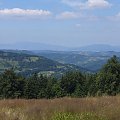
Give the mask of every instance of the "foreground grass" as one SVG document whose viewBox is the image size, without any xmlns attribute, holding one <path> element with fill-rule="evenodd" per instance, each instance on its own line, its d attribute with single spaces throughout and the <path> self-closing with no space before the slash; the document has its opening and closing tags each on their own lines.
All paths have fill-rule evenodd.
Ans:
<svg viewBox="0 0 120 120">
<path fill-rule="evenodd" d="M 50 100 L 7 100 L 1 100 L 0 103 L 0 120 L 120 120 L 120 96 L 115 96 L 117 97 L 110 97 L 92 98 L 65 98 Z"/>
</svg>

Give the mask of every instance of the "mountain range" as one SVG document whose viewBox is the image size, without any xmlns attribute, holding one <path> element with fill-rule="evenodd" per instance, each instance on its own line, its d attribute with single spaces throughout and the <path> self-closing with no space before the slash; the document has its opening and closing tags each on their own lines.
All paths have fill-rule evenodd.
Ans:
<svg viewBox="0 0 120 120">
<path fill-rule="evenodd" d="M 12 67 L 15 68 L 16 72 L 27 75 L 30 74 L 37 72 L 37 73 L 58 74 L 62 74 L 67 71 L 72 70 L 80 70 L 86 72 L 86 71 L 91 72 L 95 72 L 99 71 L 102 67 L 107 61 L 110 58 L 114 55 L 118 56 L 120 59 L 120 53 L 119 51 L 120 47 L 118 47 L 107 45 L 92 45 L 84 47 L 77 48 L 73 49 L 63 48 L 59 46 L 52 46 L 41 44 L 42 45 L 34 43 L 36 44 L 29 43 L 26 48 L 26 42 L 22 47 L 22 44 L 18 45 L 17 43 L 12 49 L 12 46 L 9 46 L 10 49 L 4 49 L 7 47 L 3 46 L 5 45 L 1 46 L 2 51 L 1 49 L 0 54 L 0 72 L 1 72 Z M 33 48 L 36 46 L 36 49 Z M 25 48 L 27 49 L 22 49 Z"/>
<path fill-rule="evenodd" d="M 55 51 L 53 50 L 58 51 L 62 51 L 60 50 L 65 51 L 66 51 L 70 49 L 70 48 L 65 47 L 57 45 L 53 45 L 41 43 L 37 42 L 39 43 L 35 42 L 18 42 L 18 43 L 4 44 L 0 44 L 0 49 L 2 49 L 7 50 L 5 49 L 9 50 L 7 49 L 12 50 L 50 50 Z"/>
<path fill-rule="evenodd" d="M 41 50 L 56 51 L 94 51 L 92 52 L 100 51 L 98 52 L 103 51 L 113 51 L 120 52 L 120 46 L 115 46 L 104 44 L 97 44 L 85 46 L 77 47 L 66 47 L 58 45 L 53 45 L 41 43 L 37 42 L 39 43 L 33 42 L 21 42 L 17 43 L 5 44 L 0 44 L 0 49 L 6 49 L 21 50 L 39 50 L 37 51 Z"/>
<path fill-rule="evenodd" d="M 90 45 L 77 48 L 74 48 L 73 51 L 94 51 L 92 52 L 100 51 L 98 52 L 103 51 L 113 51 L 120 52 L 120 46 L 115 46 L 104 44 L 93 44 L 95 45 Z"/>
</svg>

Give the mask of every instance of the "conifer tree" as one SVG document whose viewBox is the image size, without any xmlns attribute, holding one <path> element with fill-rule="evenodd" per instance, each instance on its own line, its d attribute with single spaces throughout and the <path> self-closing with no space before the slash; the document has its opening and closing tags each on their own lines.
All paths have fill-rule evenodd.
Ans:
<svg viewBox="0 0 120 120">
<path fill-rule="evenodd" d="M 99 92 L 102 94 L 112 95 L 116 95 L 119 91 L 120 85 L 120 63 L 118 58 L 114 55 L 111 59 L 108 60 L 108 61 L 103 67 L 99 73 L 97 77 Z"/>
</svg>

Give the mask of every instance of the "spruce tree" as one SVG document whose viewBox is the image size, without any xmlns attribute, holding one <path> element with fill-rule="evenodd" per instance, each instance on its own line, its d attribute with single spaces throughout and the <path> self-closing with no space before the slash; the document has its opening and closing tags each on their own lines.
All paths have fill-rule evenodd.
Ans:
<svg viewBox="0 0 120 120">
<path fill-rule="evenodd" d="M 100 94 L 115 95 L 118 93 L 119 93 L 120 85 L 120 63 L 118 58 L 114 55 L 111 59 L 108 60 L 108 61 L 103 67 L 99 73 L 97 77 L 97 79 L 99 91 Z"/>
</svg>

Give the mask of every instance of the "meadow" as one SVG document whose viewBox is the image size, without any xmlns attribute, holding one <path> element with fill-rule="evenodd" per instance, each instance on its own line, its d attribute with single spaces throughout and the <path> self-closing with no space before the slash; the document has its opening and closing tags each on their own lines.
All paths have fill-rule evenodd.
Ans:
<svg viewBox="0 0 120 120">
<path fill-rule="evenodd" d="M 120 96 L 111 97 L 106 96 L 102 97 L 78 98 L 62 98 L 49 100 L 45 99 L 33 99 L 29 100 L 21 99 L 1 100 L 0 103 L 0 120 L 120 120 Z"/>
</svg>

